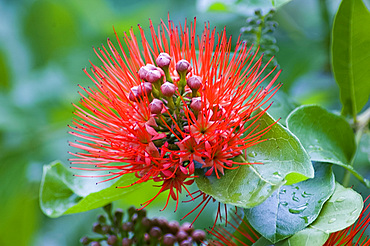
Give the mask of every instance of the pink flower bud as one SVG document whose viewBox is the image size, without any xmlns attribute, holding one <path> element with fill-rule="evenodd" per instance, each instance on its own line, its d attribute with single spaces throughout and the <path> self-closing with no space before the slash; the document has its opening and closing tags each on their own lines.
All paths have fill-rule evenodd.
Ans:
<svg viewBox="0 0 370 246">
<path fill-rule="evenodd" d="M 174 95 L 176 90 L 176 86 L 173 84 L 169 82 L 164 82 L 166 83 L 162 84 L 161 89 L 162 94 L 167 97 L 170 97 Z"/>
<path fill-rule="evenodd" d="M 138 93 L 138 86 L 135 86 L 131 88 L 129 95 L 129 100 L 134 101 L 132 102 L 137 102 L 139 96 Z"/>
<path fill-rule="evenodd" d="M 160 73 L 159 69 L 155 69 L 148 71 L 148 72 L 146 76 L 146 81 L 151 82 L 149 83 L 154 83 L 158 81 L 162 76 L 161 71 Z"/>
<path fill-rule="evenodd" d="M 201 88 L 202 84 L 202 80 L 201 77 L 197 76 L 193 76 L 187 79 L 187 84 L 192 90 L 196 90 L 196 91 Z"/>
<path fill-rule="evenodd" d="M 156 60 L 157 65 L 162 68 L 170 65 L 171 59 L 170 55 L 166 53 L 160 53 Z"/>
<path fill-rule="evenodd" d="M 147 75 L 149 71 L 153 70 L 157 70 L 157 67 L 151 64 L 146 64 L 146 65 L 141 67 L 138 72 L 140 79 L 147 80 Z"/>
<path fill-rule="evenodd" d="M 153 99 L 153 101 L 149 104 L 149 108 L 152 114 L 160 114 L 163 108 L 163 102 L 161 100 L 157 99 Z"/>
<path fill-rule="evenodd" d="M 192 98 L 190 106 L 190 108 L 197 112 L 201 110 L 202 108 L 202 104 L 201 97 L 195 97 L 193 98 Z"/>
<path fill-rule="evenodd" d="M 146 66 L 144 66 L 140 68 L 138 72 L 140 79 L 146 80 L 146 76 L 149 70 Z"/>
<path fill-rule="evenodd" d="M 179 73 L 186 73 L 190 71 L 191 67 L 190 63 L 186 60 L 183 59 L 183 60 L 178 61 L 176 64 L 176 71 Z"/>
<path fill-rule="evenodd" d="M 137 89 L 137 92 L 139 96 L 145 96 L 143 95 L 149 96 L 152 91 L 152 84 L 148 82 L 144 82 L 140 84 Z M 145 94 L 144 92 L 145 90 Z"/>
</svg>

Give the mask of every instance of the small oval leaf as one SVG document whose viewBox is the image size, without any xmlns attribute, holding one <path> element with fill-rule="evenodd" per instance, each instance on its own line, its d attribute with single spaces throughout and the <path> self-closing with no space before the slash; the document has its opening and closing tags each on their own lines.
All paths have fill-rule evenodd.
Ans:
<svg viewBox="0 0 370 246">
<path fill-rule="evenodd" d="M 309 178 L 314 178 L 314 171 L 309 156 L 296 136 L 294 135 L 287 129 L 278 123 L 274 124 L 275 120 L 267 113 L 264 113 L 258 122 L 259 126 L 256 132 L 264 129 L 273 124 L 270 131 L 265 134 L 262 138 L 264 140 L 268 140 L 250 147 L 247 154 L 248 162 L 253 163 L 263 163 L 263 165 L 254 165 L 254 168 L 266 179 L 273 182 L 275 180 L 281 178 L 285 178 L 287 186 L 288 185 L 300 182 Z"/>
<path fill-rule="evenodd" d="M 359 194 L 350 188 L 345 188 L 338 183 L 336 183 L 335 190 L 331 198 L 326 202 L 317 219 L 310 226 L 313 228 L 320 230 L 324 232 L 329 233 L 335 232 L 346 228 L 354 223 L 357 219 L 361 213 L 363 208 L 363 200 L 360 194 Z"/>
<path fill-rule="evenodd" d="M 304 181 L 293 185 L 280 187 L 276 192 L 263 203 L 258 206 L 251 209 L 246 209 L 245 214 L 247 219 L 254 229 L 271 242 L 275 243 L 293 235 L 302 230 L 314 221 L 320 213 L 321 209 L 325 202 L 334 193 L 335 183 L 334 174 L 332 173 L 331 166 L 323 163 L 315 163 L 315 178 Z"/>
<path fill-rule="evenodd" d="M 327 162 L 339 165 L 345 168 L 349 171 L 366 185 L 370 188 L 370 183 L 354 170 L 350 163 L 356 151 L 355 137 L 352 129 L 348 122 L 342 117 L 329 112 L 319 106 L 311 105 L 307 106 L 302 106 L 296 109 L 288 116 L 287 121 L 288 129 L 298 137 L 313 161 Z"/>
</svg>

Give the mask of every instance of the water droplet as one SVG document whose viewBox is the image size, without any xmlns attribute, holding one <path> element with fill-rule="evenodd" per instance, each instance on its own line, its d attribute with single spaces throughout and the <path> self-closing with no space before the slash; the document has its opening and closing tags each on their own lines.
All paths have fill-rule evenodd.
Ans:
<svg viewBox="0 0 370 246">
<path fill-rule="evenodd" d="M 299 207 L 295 208 L 296 209 L 291 208 L 288 210 L 290 213 L 297 214 L 301 213 L 308 207 L 306 206 L 301 206 L 303 207 Z"/>
<path fill-rule="evenodd" d="M 336 218 L 333 218 L 329 220 L 328 223 L 331 224 L 335 222 L 336 220 Z"/>
<path fill-rule="evenodd" d="M 322 203 L 323 202 L 321 198 L 318 202 L 318 203 Z"/>
<path fill-rule="evenodd" d="M 300 218 L 304 219 L 305 223 L 308 223 L 308 217 L 306 216 L 302 216 L 304 217 L 300 217 Z"/>
<path fill-rule="evenodd" d="M 355 214 L 356 213 L 358 209 L 353 210 L 350 214 L 351 216 Z"/>
<path fill-rule="evenodd" d="M 306 198 L 312 195 L 313 194 L 308 193 L 305 191 L 300 195 L 304 198 Z"/>
<path fill-rule="evenodd" d="M 299 190 L 299 187 L 297 186 L 295 186 L 294 189 Z"/>
<path fill-rule="evenodd" d="M 300 201 L 298 197 L 297 196 L 293 196 L 292 199 L 294 201 L 299 202 Z"/>
<path fill-rule="evenodd" d="M 335 202 L 341 202 L 345 200 L 345 197 L 340 197 L 336 199 Z"/>
<path fill-rule="evenodd" d="M 284 206 L 287 206 L 288 204 L 288 202 L 281 202 L 280 204 Z"/>
<path fill-rule="evenodd" d="M 249 153 L 248 156 L 251 157 L 256 157 L 257 155 L 257 153 L 253 151 Z"/>
<path fill-rule="evenodd" d="M 286 193 L 286 189 L 282 189 L 279 193 L 281 194 L 285 194 Z"/>
</svg>

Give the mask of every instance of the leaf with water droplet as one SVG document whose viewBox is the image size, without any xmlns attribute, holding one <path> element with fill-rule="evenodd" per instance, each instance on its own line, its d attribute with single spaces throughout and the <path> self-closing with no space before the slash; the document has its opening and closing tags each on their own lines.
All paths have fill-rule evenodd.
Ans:
<svg viewBox="0 0 370 246">
<path fill-rule="evenodd" d="M 319 230 L 329 233 L 335 232 L 344 229 L 349 226 L 353 224 L 357 219 L 362 211 L 363 205 L 363 200 L 360 194 L 359 194 L 350 188 L 345 188 L 338 183 L 336 183 L 335 190 L 332 196 L 325 204 L 320 214 L 317 218 L 310 226 Z M 343 196 L 345 199 L 343 200 Z"/>
<path fill-rule="evenodd" d="M 297 136 L 310 156 L 312 161 L 317 161 L 335 164 L 345 168 L 348 170 L 365 185 L 370 189 L 370 181 L 366 179 L 350 165 L 351 161 L 354 156 L 356 151 L 355 136 L 350 124 L 342 117 L 329 112 L 320 106 L 309 106 L 305 105 L 297 108 L 287 117 L 287 126 L 290 131 Z"/>
<path fill-rule="evenodd" d="M 260 164 L 242 165 L 238 168 L 234 170 L 226 170 L 225 175 L 218 179 L 214 176 L 204 176 L 204 169 L 196 169 L 196 175 L 199 176 L 195 180 L 200 190 L 212 196 L 220 202 L 234 205 L 245 208 L 250 208 L 258 205 L 264 201 L 278 188 L 285 183 L 293 184 L 307 179 L 314 176 L 313 168 L 308 156 L 303 147 L 295 136 L 291 134 L 288 130 L 275 121 L 269 114 L 265 113 L 257 121 L 258 126 L 257 132 L 271 126 L 271 128 L 260 140 L 266 140 L 256 145 L 249 147 L 247 155 L 248 160 L 244 160 L 239 156 L 234 160 L 237 162 L 264 163 Z"/>
<path fill-rule="evenodd" d="M 332 165 L 321 163 L 314 163 L 315 173 L 315 178 L 311 179 L 289 186 L 283 186 L 264 202 L 258 206 L 250 209 L 245 209 L 245 215 L 249 222 L 260 234 L 273 243 L 278 242 L 293 235 L 306 227 L 314 221 L 319 214 L 324 202 L 327 201 L 334 191 L 335 187 L 335 179 L 331 169 Z"/>
<path fill-rule="evenodd" d="M 256 171 L 262 175 L 266 179 L 271 182 L 275 182 L 278 180 L 285 179 L 287 185 L 293 184 L 314 177 L 314 171 L 308 155 L 299 140 L 287 129 L 275 121 L 268 113 L 264 113 L 258 121 L 259 126 L 256 130 L 256 132 L 261 131 L 272 125 L 271 129 L 264 135 L 261 140 L 267 140 L 248 148 L 248 153 L 255 153 L 253 157 L 248 155 L 247 156 L 248 160 L 247 161 L 251 163 L 264 163 L 261 165 L 253 165 Z M 281 174 L 278 176 L 273 174 L 277 172 Z"/>
</svg>

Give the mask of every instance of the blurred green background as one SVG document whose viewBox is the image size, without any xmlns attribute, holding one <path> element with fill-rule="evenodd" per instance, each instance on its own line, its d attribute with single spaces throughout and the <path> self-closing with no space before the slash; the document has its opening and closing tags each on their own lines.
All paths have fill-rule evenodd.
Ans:
<svg viewBox="0 0 370 246">
<path fill-rule="evenodd" d="M 68 165 L 69 151 L 73 151 L 67 142 L 74 139 L 67 132 L 67 124 L 71 123 L 73 107 L 71 103 L 79 100 L 77 84 L 92 85 L 81 69 L 89 66 L 89 60 L 100 65 L 91 47 L 106 43 L 106 37 L 114 38 L 113 25 L 120 37 L 126 31 L 140 23 L 146 29 L 149 25 L 149 17 L 157 25 L 162 17 L 165 21 L 169 12 L 172 20 L 183 23 L 185 18 L 192 20 L 196 15 L 199 28 L 207 20 L 220 31 L 226 25 L 228 35 L 238 36 L 241 28 L 247 25 L 245 19 L 253 13 L 256 4 L 264 10 L 269 6 L 269 1 L 253 1 L 244 8 L 235 7 L 244 1 L 224 1 L 229 4 L 213 4 L 208 0 L 175 0 L 126 1 L 112 0 L 66 0 L 62 1 L 44 0 L 0 0 L 0 201 L 0 245 L 38 245 L 79 245 L 78 239 L 89 232 L 99 210 L 53 219 L 48 218 L 41 213 L 38 203 L 38 193 L 42 172 L 42 166 L 58 159 Z M 279 81 L 284 83 L 282 89 L 291 99 L 300 104 L 317 103 L 331 110 L 340 110 L 339 91 L 331 73 L 329 48 L 331 24 L 340 1 L 322 1 L 293 0 L 277 10 L 274 19 L 280 24 L 275 33 L 280 51 L 275 56 L 283 71 Z M 164 205 L 162 200 L 148 208 L 150 216 L 166 216 L 172 219 L 178 219 L 190 209 L 185 207 L 180 213 L 173 214 L 173 207 L 162 213 L 156 212 Z M 356 165 L 366 177 L 370 177 L 370 169 L 366 153 L 370 153 L 367 148 L 359 151 Z M 213 219 L 207 219 L 213 210 L 209 209 L 196 225 L 202 228 L 209 225 Z M 115 205 L 125 207 L 133 203 L 138 206 L 142 201 L 137 201 L 133 195 Z M 365 194 L 370 192 L 357 181 L 352 180 L 356 190 Z M 337 169 L 338 176 L 342 175 L 342 170 Z M 370 141 L 369 137 L 362 141 Z"/>
</svg>

